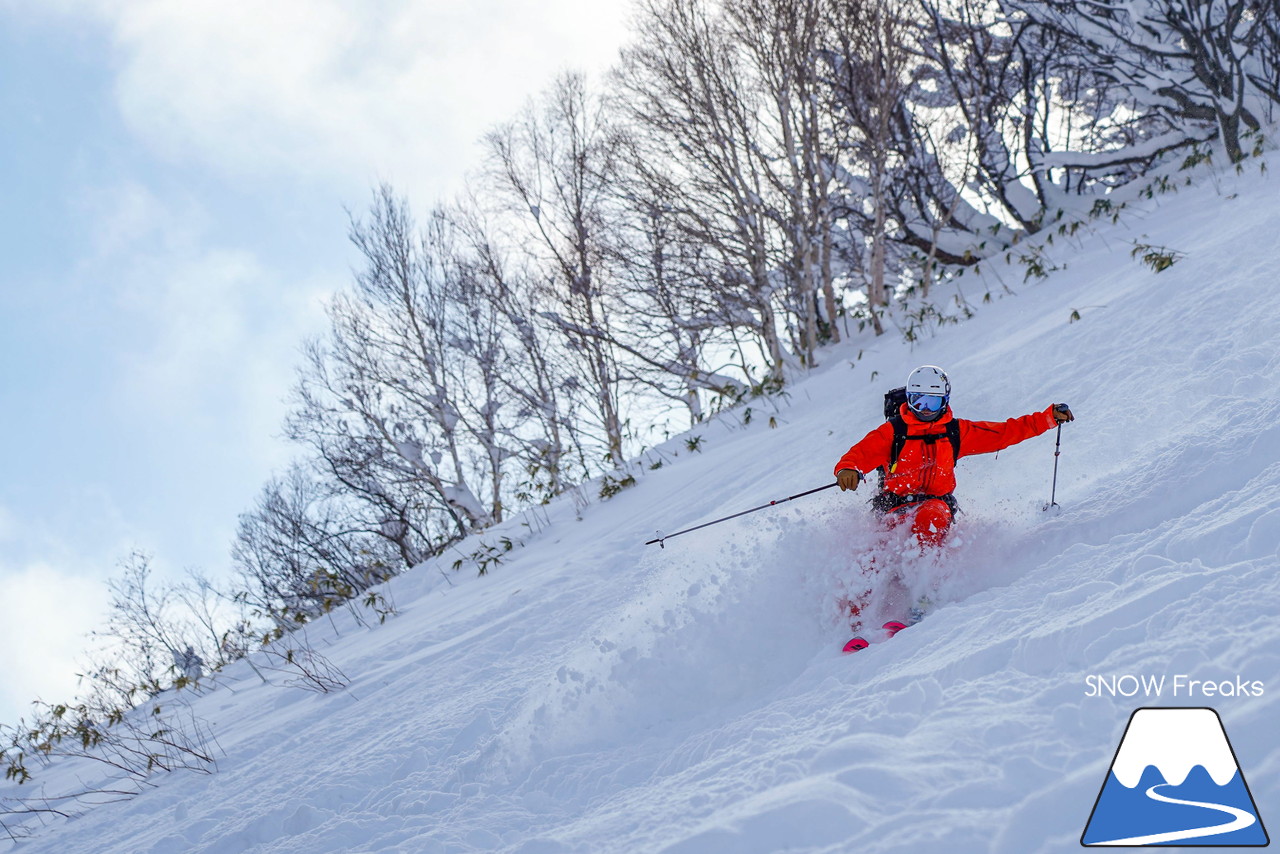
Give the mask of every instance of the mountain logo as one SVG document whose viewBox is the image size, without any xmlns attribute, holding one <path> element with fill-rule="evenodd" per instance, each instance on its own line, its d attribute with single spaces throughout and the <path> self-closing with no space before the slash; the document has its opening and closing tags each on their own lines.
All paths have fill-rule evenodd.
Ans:
<svg viewBox="0 0 1280 854">
<path fill-rule="evenodd" d="M 1082 846 L 1196 846 L 1261 847 L 1269 845 L 1268 836 L 1219 716 L 1212 708 L 1147 708 L 1133 711 L 1081 839 Z"/>
</svg>

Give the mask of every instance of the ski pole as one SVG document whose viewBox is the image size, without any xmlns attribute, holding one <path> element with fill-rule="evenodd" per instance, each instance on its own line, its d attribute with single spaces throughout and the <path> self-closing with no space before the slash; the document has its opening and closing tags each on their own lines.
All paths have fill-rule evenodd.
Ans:
<svg viewBox="0 0 1280 854">
<path fill-rule="evenodd" d="M 1060 422 L 1057 427 L 1057 436 L 1055 445 L 1053 481 L 1052 480 L 1051 501 L 1043 509 L 1046 511 L 1053 507 L 1058 507 L 1056 500 L 1056 484 L 1058 468 L 1058 458 L 1060 457 L 1061 435 L 1062 424 Z"/>
<path fill-rule="evenodd" d="M 783 503 L 837 486 L 839 483 L 831 483 L 826 485 L 790 496 L 786 498 L 772 501 L 766 504 L 756 507 L 667 535 L 662 535 L 645 543 L 645 545 L 657 543 L 661 548 L 665 548 L 665 539 L 674 537 L 726 521 Z"/>
</svg>

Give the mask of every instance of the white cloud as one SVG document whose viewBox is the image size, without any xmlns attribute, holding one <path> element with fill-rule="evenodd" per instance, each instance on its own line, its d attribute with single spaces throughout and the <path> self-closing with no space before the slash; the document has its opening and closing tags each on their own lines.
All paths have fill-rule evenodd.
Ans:
<svg viewBox="0 0 1280 854">
<path fill-rule="evenodd" d="M 116 365 L 112 385 L 122 411 L 145 416 L 138 420 L 173 425 L 185 420 L 221 421 L 238 437 L 234 444 L 279 464 L 279 443 L 275 440 L 300 341 L 323 328 L 322 300 L 346 279 L 346 270 L 336 269 L 319 275 L 297 272 L 307 264 L 285 260 L 286 273 L 247 248 L 216 245 L 209 240 L 211 216 L 198 201 L 161 198 L 140 183 L 125 181 L 86 192 L 83 207 L 94 232 L 94 251 L 82 261 L 79 277 L 109 293 L 110 304 L 101 307 L 110 324 L 102 344 Z"/>
<path fill-rule="evenodd" d="M 133 285 L 139 289 L 135 309 L 145 332 L 131 349 L 119 382 L 126 401 L 166 420 L 203 418 L 208 426 L 218 422 L 236 438 L 222 437 L 222 443 L 280 465 L 278 436 L 286 397 L 293 380 L 298 350 L 305 336 L 322 329 L 322 294 L 331 293 L 344 277 L 340 270 L 331 281 L 311 283 L 284 282 L 280 273 L 266 267 L 256 255 L 240 249 L 205 248 L 187 255 L 161 254 L 144 259 L 141 270 Z"/>
<path fill-rule="evenodd" d="M 359 2 L 355 0 L 274 0 L 270 3 L 224 0 L 60 0 L 62 6 L 93 10 L 109 25 L 118 56 L 117 98 L 127 122 L 144 141 L 178 161 L 194 158 L 240 176 L 265 176 L 283 171 L 310 179 L 341 180 L 347 193 L 384 178 L 412 191 L 440 195 L 456 189 L 463 171 L 477 166 L 475 140 L 491 126 L 512 116 L 522 103 L 566 66 L 600 72 L 611 63 L 624 37 L 625 0 L 586 4 L 575 0 L 492 0 L 463 4 L 445 0 Z"/>
<path fill-rule="evenodd" d="M 174 222 L 177 212 L 172 210 L 148 188 L 135 181 L 115 183 L 108 187 L 84 189 L 81 201 L 92 223 L 92 265 L 140 246 L 148 245 L 164 235 L 166 224 Z M 181 212 L 181 221 L 190 223 L 195 213 L 189 209 Z"/>
<path fill-rule="evenodd" d="M 15 570 L 0 569 L 6 603 L 5 618 L 0 623 L 0 690 L 0 722 L 12 723 L 18 715 L 28 713 L 32 700 L 59 701 L 70 699 L 77 690 L 76 665 L 85 649 L 85 636 L 105 612 L 107 600 L 105 588 L 101 584 L 43 563 L 34 563 Z"/>
</svg>

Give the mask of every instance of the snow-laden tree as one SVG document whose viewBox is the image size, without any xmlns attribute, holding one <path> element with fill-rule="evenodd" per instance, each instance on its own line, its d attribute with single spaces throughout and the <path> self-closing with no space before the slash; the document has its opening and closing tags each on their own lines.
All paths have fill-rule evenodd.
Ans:
<svg viewBox="0 0 1280 854">
<path fill-rule="evenodd" d="M 1008 247 L 1022 234 L 1035 233 L 1066 211 L 1090 207 L 1087 197 L 1134 178 L 1166 150 L 1159 141 L 1170 129 L 1165 121 L 1141 111 L 1057 31 L 1045 27 L 1011 3 L 994 3 L 983 0 L 919 0 L 922 24 L 914 45 L 921 61 L 912 71 L 913 85 L 908 96 L 913 121 L 930 114 L 952 126 L 942 134 L 929 134 L 929 141 L 957 189 L 966 188 L 971 200 L 954 200 L 954 223 L 970 233 L 969 254 L 980 257 Z M 949 164 L 965 163 L 963 179 Z"/>
<path fill-rule="evenodd" d="M 934 261 L 962 265 L 1006 250 L 1023 237 L 1091 210 L 1096 200 L 1179 156 L 1178 150 L 1214 136 L 1253 126 L 1266 97 L 1266 80 L 1274 77 L 1274 6 L 1229 11 L 1223 3 L 1186 4 L 1162 3 L 1060 2 L 1049 0 L 830 0 L 827 59 L 835 126 L 842 139 L 837 169 L 848 234 L 843 247 L 869 247 L 863 268 L 878 269 L 877 236 L 888 233 L 884 254 L 902 270 L 922 266 L 926 285 Z M 1236 71 L 1228 74 L 1226 59 L 1216 60 L 1221 73 L 1209 73 L 1211 44 L 1235 58 Z M 1208 79 L 1218 80 L 1216 101 L 1208 95 Z M 1245 100 L 1226 103 L 1226 91 Z"/>
<path fill-rule="evenodd" d="M 1216 137 L 1232 163 L 1247 155 L 1243 133 L 1259 131 L 1280 106 L 1280 89 L 1277 85 L 1277 31 L 1280 20 L 1280 5 L 1273 0 L 1004 0 L 1009 9 L 1026 15 L 1104 78 L 1122 89 L 1140 112 L 1163 116 L 1170 126 L 1167 133 L 1133 147 L 1104 152 L 1084 160 L 1067 153 L 1052 159 L 1057 166 L 1117 163 Z"/>
</svg>

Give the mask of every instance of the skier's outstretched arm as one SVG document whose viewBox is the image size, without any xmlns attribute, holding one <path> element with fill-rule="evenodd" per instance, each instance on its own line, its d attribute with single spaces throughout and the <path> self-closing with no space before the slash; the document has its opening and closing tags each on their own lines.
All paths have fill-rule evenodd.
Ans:
<svg viewBox="0 0 1280 854">
<path fill-rule="evenodd" d="M 1074 416 L 1065 404 L 1052 404 L 1044 410 L 1001 422 L 975 421 L 960 420 L 960 456 L 987 453 L 993 453 L 1044 433 L 1060 424 L 1074 420 Z"/>
</svg>

